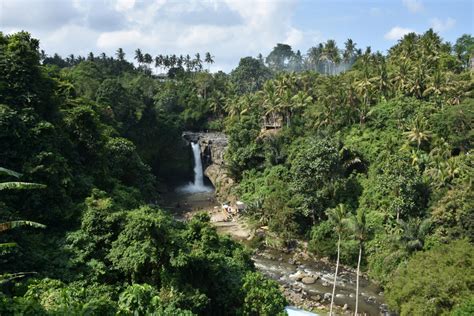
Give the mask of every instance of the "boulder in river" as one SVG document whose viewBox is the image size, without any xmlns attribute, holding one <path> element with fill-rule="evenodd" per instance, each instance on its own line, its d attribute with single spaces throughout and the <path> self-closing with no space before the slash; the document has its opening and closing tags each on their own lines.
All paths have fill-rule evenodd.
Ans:
<svg viewBox="0 0 474 316">
<path fill-rule="evenodd" d="M 296 271 L 293 275 L 292 273 L 289 277 L 291 280 L 300 281 L 306 276 L 301 270 Z"/>
<path fill-rule="evenodd" d="M 324 293 L 324 300 L 331 300 L 332 294 L 330 293 Z"/>
<path fill-rule="evenodd" d="M 301 281 L 302 281 L 302 283 L 306 284 L 310 285 L 308 284 L 313 284 L 315 283 L 317 279 L 315 277 L 307 276 L 305 277 L 303 277 Z"/>
<path fill-rule="evenodd" d="M 315 301 L 319 301 L 318 302 L 321 300 L 321 296 L 319 295 L 313 295 L 315 296 L 311 296 L 310 299 Z"/>
</svg>

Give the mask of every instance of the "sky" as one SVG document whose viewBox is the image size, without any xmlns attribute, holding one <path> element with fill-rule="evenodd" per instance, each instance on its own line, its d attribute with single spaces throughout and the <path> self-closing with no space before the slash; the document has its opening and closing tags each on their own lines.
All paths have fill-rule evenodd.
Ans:
<svg viewBox="0 0 474 316">
<path fill-rule="evenodd" d="M 97 55 L 103 52 L 112 56 L 120 46 L 126 53 L 126 58 L 132 61 L 136 47 L 154 56 L 161 54 L 190 54 L 211 52 L 215 60 L 210 71 L 222 70 L 228 72 L 237 66 L 240 58 L 247 56 L 267 55 L 277 43 L 286 43 L 305 54 L 309 48 L 329 39 L 335 39 L 341 49 L 347 37 L 353 39 L 361 49 L 371 45 L 373 51 L 385 52 L 405 34 L 409 32 L 421 33 L 432 27 L 443 39 L 452 43 L 463 34 L 473 34 L 474 0 L 257 0 L 0 0 L 0 31 L 8 34 L 22 30 L 27 31 L 40 40 L 41 49 L 50 55 L 57 53 L 64 57 L 72 54 L 85 56 L 91 51 Z"/>
</svg>

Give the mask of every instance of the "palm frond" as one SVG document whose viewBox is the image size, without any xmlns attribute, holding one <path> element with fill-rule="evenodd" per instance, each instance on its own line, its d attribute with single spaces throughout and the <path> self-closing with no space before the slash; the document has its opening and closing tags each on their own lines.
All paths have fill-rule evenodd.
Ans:
<svg viewBox="0 0 474 316">
<path fill-rule="evenodd" d="M 16 221 L 12 221 L 1 223 L 0 224 L 0 232 L 1 232 L 18 227 L 23 226 L 29 226 L 37 228 L 45 228 L 46 226 L 42 224 L 36 222 L 24 220 L 18 220 Z"/>
<path fill-rule="evenodd" d="M 1 243 L 0 246 L 0 251 L 6 248 L 11 248 L 16 247 L 17 244 L 12 242 L 13 243 Z"/>
<path fill-rule="evenodd" d="M 2 182 L 4 183 L 0 183 L 0 192 L 1 190 L 10 189 L 41 189 L 46 187 L 46 185 L 34 183 L 24 182 Z"/>
<path fill-rule="evenodd" d="M 12 170 L 1 167 L 0 168 L 0 176 L 1 174 L 5 175 L 12 176 L 16 178 L 22 177 L 20 176 L 23 175 L 19 173 Z"/>
<path fill-rule="evenodd" d="M 25 276 L 33 274 L 37 274 L 37 272 L 20 272 L 18 273 L 9 273 L 0 275 L 0 285 L 11 281 L 17 279 L 25 277 Z"/>
</svg>

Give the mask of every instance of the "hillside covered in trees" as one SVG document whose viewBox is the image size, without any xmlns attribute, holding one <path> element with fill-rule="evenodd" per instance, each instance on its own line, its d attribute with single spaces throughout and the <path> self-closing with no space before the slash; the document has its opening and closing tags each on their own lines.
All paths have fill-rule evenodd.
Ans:
<svg viewBox="0 0 474 316">
<path fill-rule="evenodd" d="M 474 52 L 474 38 L 466 34 L 453 45 L 445 42 L 431 29 L 421 35 L 409 33 L 385 54 L 359 49 L 350 38 L 341 50 L 333 40 L 317 45 L 305 54 L 279 43 L 268 56 L 244 57 L 231 73 L 210 73 L 206 68 L 217 58 L 208 53 L 194 56 L 160 55 L 154 57 L 137 49 L 134 58 L 137 64 L 130 63 L 120 47 L 115 56 L 48 56 L 26 31 L 8 35 L 0 33 L 0 215 L 1 276 L 0 314 L 34 315 L 194 315 L 278 315 L 287 303 L 276 283 L 257 273 L 251 259 L 251 250 L 225 236 L 218 235 L 204 213 L 186 222 L 175 221 L 172 213 L 161 208 L 163 192 L 174 183 L 186 180 L 192 172 L 191 152 L 181 138 L 183 130 L 225 132 L 230 139 L 225 158 L 229 173 L 235 181 L 234 194 L 246 202 L 245 218 L 256 227 L 268 226 L 264 244 L 287 249 L 297 241 L 307 241 L 311 253 L 358 268 L 383 287 L 390 309 L 402 315 L 469 315 L 474 309 L 474 237 L 473 162 L 472 153 L 474 102 L 471 58 Z"/>
</svg>

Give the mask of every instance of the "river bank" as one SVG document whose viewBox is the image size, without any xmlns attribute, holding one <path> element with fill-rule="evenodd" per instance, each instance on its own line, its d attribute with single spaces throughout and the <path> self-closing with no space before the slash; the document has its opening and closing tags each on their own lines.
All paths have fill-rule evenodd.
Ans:
<svg viewBox="0 0 474 316">
<path fill-rule="evenodd" d="M 315 312 L 321 315 L 328 314 L 331 298 L 335 266 L 332 262 L 312 256 L 307 250 L 304 243 L 300 243 L 293 250 L 281 249 L 272 249 L 262 243 L 254 251 L 252 258 L 257 269 L 267 276 L 277 281 L 289 302 L 296 307 Z M 204 211 L 208 213 L 212 224 L 220 234 L 228 235 L 235 240 L 247 245 L 251 244 L 255 246 L 255 239 L 262 239 L 265 230 L 254 231 L 243 217 L 237 215 L 233 216 L 224 211 L 215 199 L 213 192 L 187 193 L 173 192 L 165 196 L 167 208 L 180 220 L 187 220 L 197 213 Z M 352 315 L 355 304 L 355 292 L 356 274 L 354 270 L 348 267 L 340 266 L 335 297 L 335 307 L 337 315 Z M 389 315 L 380 288 L 362 276 L 360 282 L 359 313 L 367 315 Z"/>
</svg>

